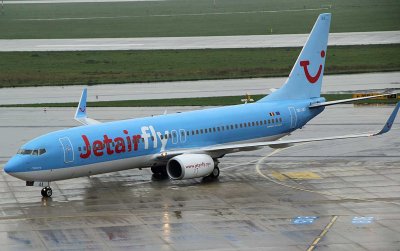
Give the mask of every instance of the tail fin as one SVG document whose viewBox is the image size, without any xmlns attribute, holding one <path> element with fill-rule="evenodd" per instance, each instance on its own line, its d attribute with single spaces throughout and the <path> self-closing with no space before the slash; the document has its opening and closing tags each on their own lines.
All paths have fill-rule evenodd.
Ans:
<svg viewBox="0 0 400 251">
<path fill-rule="evenodd" d="M 278 100 L 297 99 L 305 99 L 317 97 L 320 97 L 326 53 L 331 17 L 331 13 L 326 13 L 324 14 L 320 14 L 295 64 L 292 69 L 288 78 L 285 83 L 281 88 L 260 100 L 259 102 Z"/>
</svg>

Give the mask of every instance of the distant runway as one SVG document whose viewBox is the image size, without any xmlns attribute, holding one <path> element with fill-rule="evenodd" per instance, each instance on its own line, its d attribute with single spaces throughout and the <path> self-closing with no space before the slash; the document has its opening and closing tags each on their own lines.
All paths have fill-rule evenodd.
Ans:
<svg viewBox="0 0 400 251">
<path fill-rule="evenodd" d="M 165 37 L 131 38 L 103 38 L 69 39 L 4 39 L 0 40 L 0 51 L 73 51 L 108 50 L 147 50 L 170 49 L 208 49 L 231 48 L 265 48 L 288 47 L 301 47 L 306 41 L 308 34 L 283 34 L 281 35 L 262 35 L 240 36 L 213 36 L 191 37 Z M 400 43 L 400 31 L 383 31 L 381 32 L 360 32 L 338 33 L 331 33 L 329 39 L 329 45 L 358 45 L 381 44 L 391 44 Z"/>
<path fill-rule="evenodd" d="M 278 78 L 233 79 L 225 80 L 182 81 L 172 82 L 158 82 L 150 83 L 94 85 L 89 87 L 88 101 L 132 100 L 198 97 L 225 96 L 244 95 L 246 92 L 252 95 L 257 94 L 265 94 L 270 93 L 270 88 L 278 88 L 285 82 L 286 77 Z M 322 89 L 323 93 L 350 92 L 369 92 L 400 88 L 400 72 L 392 72 L 388 73 L 378 73 L 324 76 L 324 81 Z M 45 103 L 70 102 L 77 102 L 82 91 L 83 85 L 70 86 L 11 88 L 0 88 L 0 105 L 10 104 Z"/>
</svg>

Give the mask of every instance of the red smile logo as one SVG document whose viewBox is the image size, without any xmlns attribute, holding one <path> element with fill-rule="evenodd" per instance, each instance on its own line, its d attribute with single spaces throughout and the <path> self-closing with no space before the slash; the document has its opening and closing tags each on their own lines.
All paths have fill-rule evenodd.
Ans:
<svg viewBox="0 0 400 251">
<path fill-rule="evenodd" d="M 308 70 L 308 65 L 311 63 L 307 60 L 303 60 L 305 61 L 300 61 L 300 66 L 304 68 L 304 72 L 307 79 L 311 84 L 313 84 L 318 81 L 319 78 L 322 71 L 322 65 L 320 65 L 318 71 L 316 75 L 314 76 L 311 75 Z M 323 49 L 320 54 L 322 59 L 323 58 L 325 57 L 325 52 Z"/>
</svg>

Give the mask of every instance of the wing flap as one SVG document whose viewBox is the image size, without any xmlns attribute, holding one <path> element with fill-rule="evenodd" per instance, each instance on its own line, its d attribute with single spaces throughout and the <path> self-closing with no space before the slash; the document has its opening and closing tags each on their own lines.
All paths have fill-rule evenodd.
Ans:
<svg viewBox="0 0 400 251">
<path fill-rule="evenodd" d="M 339 104 L 345 103 L 349 103 L 355 101 L 364 100 L 379 97 L 381 97 L 393 95 L 392 93 L 390 94 L 375 95 L 371 96 L 363 97 L 347 99 L 331 101 L 323 102 L 319 103 L 315 103 L 309 106 L 309 108 L 313 108 L 322 107 Z"/>
</svg>

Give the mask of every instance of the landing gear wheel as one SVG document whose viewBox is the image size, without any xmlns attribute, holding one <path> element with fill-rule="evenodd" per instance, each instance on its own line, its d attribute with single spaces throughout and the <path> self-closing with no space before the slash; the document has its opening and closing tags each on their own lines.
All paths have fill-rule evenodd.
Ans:
<svg viewBox="0 0 400 251">
<path fill-rule="evenodd" d="M 163 180 L 168 178 L 168 174 L 165 166 L 154 166 L 150 168 L 153 173 L 153 178 L 156 180 Z"/>
<path fill-rule="evenodd" d="M 220 171 L 218 167 L 216 166 L 213 170 L 211 174 L 210 173 L 209 177 L 214 178 L 218 178 L 220 174 Z"/>
<path fill-rule="evenodd" d="M 41 191 L 41 195 L 44 197 L 51 197 L 52 195 L 52 191 L 51 187 L 44 187 Z"/>
<path fill-rule="evenodd" d="M 207 176 L 203 178 L 204 181 L 209 182 L 215 180 L 219 177 L 220 173 L 220 171 L 218 167 L 216 166 L 211 173 Z"/>
</svg>

